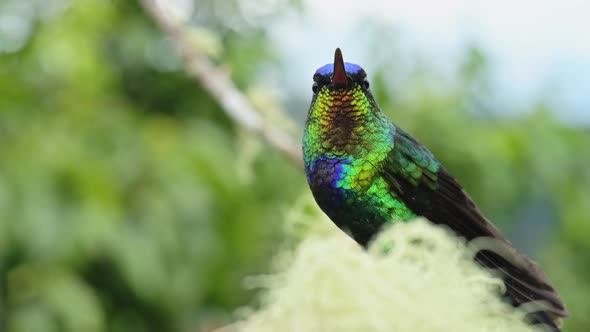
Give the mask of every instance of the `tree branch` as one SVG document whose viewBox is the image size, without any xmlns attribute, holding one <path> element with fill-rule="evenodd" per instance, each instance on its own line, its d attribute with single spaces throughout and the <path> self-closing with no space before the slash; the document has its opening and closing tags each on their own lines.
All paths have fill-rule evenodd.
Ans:
<svg viewBox="0 0 590 332">
<path fill-rule="evenodd" d="M 141 4 L 163 31 L 168 34 L 183 60 L 186 72 L 194 79 L 198 81 L 204 88 L 219 104 L 224 111 L 235 123 L 251 132 L 261 136 L 267 142 L 279 151 L 295 164 L 302 165 L 302 158 L 300 145 L 289 135 L 278 129 L 265 124 L 262 118 L 245 96 L 235 85 L 225 72 L 217 67 L 188 39 L 182 24 L 169 15 L 165 13 L 155 0 L 140 0 Z"/>
</svg>

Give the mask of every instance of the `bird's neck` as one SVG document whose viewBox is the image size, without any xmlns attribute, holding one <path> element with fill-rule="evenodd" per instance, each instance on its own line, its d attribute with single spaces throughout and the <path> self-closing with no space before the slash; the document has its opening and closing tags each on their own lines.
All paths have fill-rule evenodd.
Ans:
<svg viewBox="0 0 590 332">
<path fill-rule="evenodd" d="M 359 105 L 344 101 L 339 106 L 330 108 L 327 112 L 310 112 L 313 116 L 308 117 L 304 138 L 304 155 L 306 163 L 323 158 L 353 159 L 384 159 L 393 145 L 393 136 L 395 129 L 390 121 L 377 109 L 368 109 L 373 105 Z"/>
</svg>

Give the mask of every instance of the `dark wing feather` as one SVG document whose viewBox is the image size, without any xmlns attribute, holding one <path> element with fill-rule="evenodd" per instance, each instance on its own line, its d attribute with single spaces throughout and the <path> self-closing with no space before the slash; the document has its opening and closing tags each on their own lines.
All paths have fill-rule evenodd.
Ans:
<svg viewBox="0 0 590 332">
<path fill-rule="evenodd" d="M 559 324 L 559 318 L 569 316 L 562 302 L 545 275 L 538 266 L 515 250 L 508 240 L 504 238 L 497 228 L 484 217 L 472 200 L 457 181 L 439 164 L 431 153 L 406 132 L 398 128 L 394 140 L 394 148 L 389 154 L 383 165 L 383 174 L 392 188 L 411 210 L 435 223 L 446 225 L 460 235 L 473 242 L 494 243 L 491 247 L 480 249 L 475 258 L 481 264 L 500 273 L 504 280 L 507 288 L 506 294 L 515 306 L 536 301 L 546 301 L 550 306 L 532 316 L 532 320 L 550 325 L 557 331 Z M 495 241 L 480 241 L 491 238 Z"/>
</svg>

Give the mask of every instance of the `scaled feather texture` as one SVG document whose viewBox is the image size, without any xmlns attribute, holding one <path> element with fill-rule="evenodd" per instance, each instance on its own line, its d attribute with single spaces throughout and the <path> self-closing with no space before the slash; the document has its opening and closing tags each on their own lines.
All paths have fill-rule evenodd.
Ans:
<svg viewBox="0 0 590 332">
<path fill-rule="evenodd" d="M 524 313 L 509 305 L 500 298 L 504 285 L 502 281 L 480 267 L 473 259 L 474 251 L 465 245 L 465 241 L 423 219 L 418 219 L 414 222 L 395 224 L 380 234 L 367 251 L 334 230 L 327 236 L 312 235 L 303 240 L 290 256 L 289 265 L 283 261 L 284 270 L 274 275 L 261 277 L 254 281 L 263 285 L 262 308 L 251 311 L 240 321 L 229 327 L 224 328 L 222 332 L 261 332 L 272 331 L 315 332 L 319 331 L 358 332 L 424 332 L 473 331 L 524 332 L 543 331 L 538 327 L 530 326 L 523 321 Z"/>
</svg>

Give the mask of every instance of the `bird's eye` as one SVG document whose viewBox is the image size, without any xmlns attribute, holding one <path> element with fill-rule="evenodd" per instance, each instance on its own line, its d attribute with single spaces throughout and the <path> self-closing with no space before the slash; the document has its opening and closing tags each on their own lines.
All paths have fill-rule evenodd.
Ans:
<svg viewBox="0 0 590 332">
<path fill-rule="evenodd" d="M 319 92 L 319 84 L 316 82 L 314 82 L 312 86 L 312 91 L 315 95 L 316 94 Z"/>
<path fill-rule="evenodd" d="M 363 86 L 365 89 L 369 89 L 370 85 L 369 81 L 365 78 L 363 81 Z"/>
</svg>

